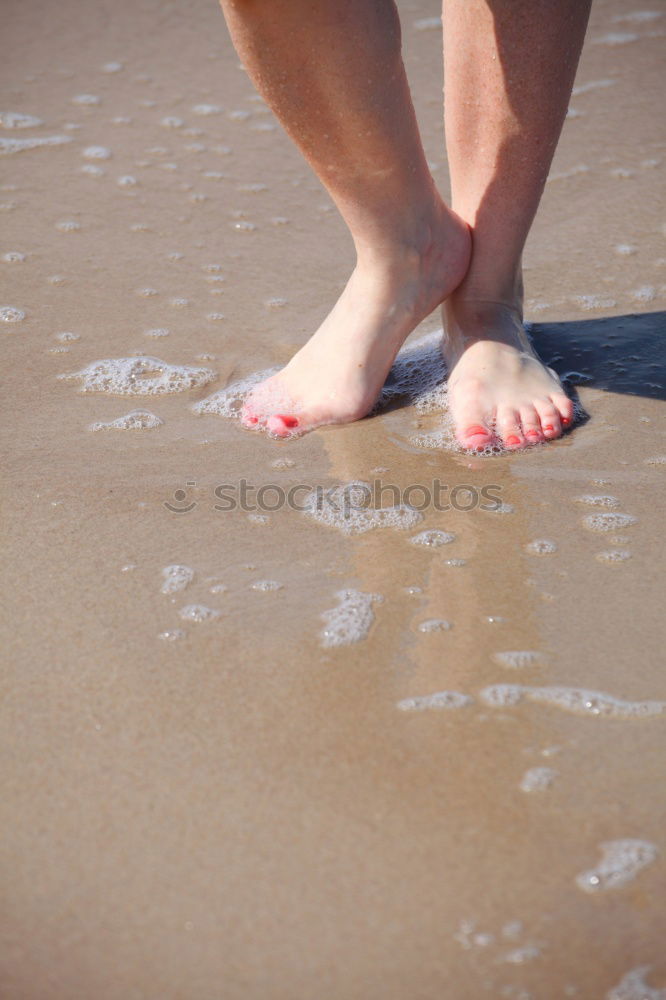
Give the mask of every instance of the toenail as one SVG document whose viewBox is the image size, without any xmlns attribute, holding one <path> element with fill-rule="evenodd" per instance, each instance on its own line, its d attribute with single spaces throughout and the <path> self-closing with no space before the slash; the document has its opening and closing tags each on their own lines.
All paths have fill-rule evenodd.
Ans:
<svg viewBox="0 0 666 1000">
<path fill-rule="evenodd" d="M 255 416 L 250 416 L 246 417 L 246 419 L 249 423 L 254 424 L 258 423 L 258 418 Z"/>
<path fill-rule="evenodd" d="M 538 430 L 529 430 L 527 431 L 526 432 L 526 436 L 529 437 L 535 437 L 537 438 L 541 436 Z"/>
<path fill-rule="evenodd" d="M 570 418 L 564 417 L 562 417 L 561 420 L 562 424 L 566 426 L 570 424 L 571 422 Z"/>
<path fill-rule="evenodd" d="M 291 416 L 277 415 L 283 422 L 286 427 L 290 428 L 297 427 L 299 422 L 297 418 Z"/>
<path fill-rule="evenodd" d="M 466 436 L 487 435 L 490 433 L 486 428 L 481 425 L 473 425 L 468 428 L 467 427 Z"/>
<path fill-rule="evenodd" d="M 550 425 L 544 425 L 543 429 L 545 430 L 543 431 L 554 431 L 555 429 L 553 425 L 549 424 Z"/>
<path fill-rule="evenodd" d="M 511 445 L 517 445 L 521 443 L 519 437 L 515 435 L 510 435 L 506 440 L 506 444 Z"/>
</svg>

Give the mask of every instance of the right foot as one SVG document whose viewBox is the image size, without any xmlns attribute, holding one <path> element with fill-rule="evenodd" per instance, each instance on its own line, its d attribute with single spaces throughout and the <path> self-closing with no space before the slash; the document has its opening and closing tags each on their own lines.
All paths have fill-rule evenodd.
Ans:
<svg viewBox="0 0 666 1000">
<path fill-rule="evenodd" d="M 374 406 L 393 362 L 406 337 L 460 284 L 468 268 L 471 246 L 469 229 L 439 201 L 410 246 L 401 244 L 361 253 L 356 267 L 336 305 L 313 336 L 281 371 L 257 386 L 246 399 L 240 418 L 246 427 L 263 429 L 275 437 L 289 437 L 322 425 L 352 422 L 366 415 Z"/>
<path fill-rule="evenodd" d="M 449 409 L 453 418 L 457 442 L 466 450 L 482 451 L 489 447 L 499 446 L 508 450 L 517 450 L 560 437 L 564 428 L 573 424 L 574 408 L 555 372 L 543 364 L 532 348 L 524 329 L 520 296 L 512 303 L 469 298 L 457 292 L 444 304 L 443 312 L 445 334 L 443 349 L 449 371 L 448 382 Z"/>
</svg>

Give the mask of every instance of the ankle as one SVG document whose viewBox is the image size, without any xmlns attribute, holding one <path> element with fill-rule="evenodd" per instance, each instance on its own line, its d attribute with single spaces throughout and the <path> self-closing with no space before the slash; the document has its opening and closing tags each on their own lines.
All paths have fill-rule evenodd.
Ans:
<svg viewBox="0 0 666 1000">
<path fill-rule="evenodd" d="M 508 310 L 519 315 L 521 322 L 523 315 L 523 300 L 524 290 L 521 263 L 504 273 L 480 273 L 473 263 L 467 275 L 451 297 L 451 304 L 457 308 L 472 308 L 476 306 L 490 312 L 494 307 L 499 310 Z"/>
<path fill-rule="evenodd" d="M 446 252 L 451 241 L 469 242 L 469 233 L 466 224 L 453 214 L 442 201 L 437 192 L 433 190 L 432 195 L 404 213 L 396 214 L 394 205 L 383 217 L 361 231 L 351 230 L 359 264 L 371 268 L 397 268 L 418 265 Z"/>
</svg>

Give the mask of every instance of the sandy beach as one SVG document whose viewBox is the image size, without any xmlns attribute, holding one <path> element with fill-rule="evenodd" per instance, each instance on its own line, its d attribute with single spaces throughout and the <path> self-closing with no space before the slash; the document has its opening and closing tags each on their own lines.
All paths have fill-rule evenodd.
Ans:
<svg viewBox="0 0 666 1000">
<path fill-rule="evenodd" d="M 563 134 L 525 257 L 527 316 L 536 347 L 578 399 L 582 419 L 562 440 L 518 454 L 478 457 L 450 448 L 437 405 L 428 406 L 393 372 L 394 395 L 367 420 L 278 443 L 198 404 L 253 374 L 283 365 L 318 325 L 349 276 L 353 247 L 334 205 L 248 81 L 215 3 L 6 0 L 0 122 L 4 498 L 0 993 L 7 1000 L 658 1000 L 666 998 L 666 675 L 664 670 L 665 274 L 663 60 L 666 14 L 661 3 L 596 0 Z M 441 112 L 441 38 L 435 3 L 400 0 L 406 64 L 433 177 L 449 194 Z M 437 312 L 407 342 L 426 380 L 437 370 Z M 368 484 L 369 506 L 349 510 L 349 483 Z"/>
</svg>

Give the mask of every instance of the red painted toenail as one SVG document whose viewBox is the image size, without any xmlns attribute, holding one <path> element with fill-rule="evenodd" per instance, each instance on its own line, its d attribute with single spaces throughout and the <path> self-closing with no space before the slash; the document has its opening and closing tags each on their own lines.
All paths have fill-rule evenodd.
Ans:
<svg viewBox="0 0 666 1000">
<path fill-rule="evenodd" d="M 277 417 L 282 420 L 286 427 L 290 428 L 297 427 L 299 423 L 298 419 L 294 417 L 278 414 Z"/>
<path fill-rule="evenodd" d="M 258 418 L 255 416 L 248 416 L 245 418 L 249 423 L 254 424 L 258 423 Z"/>
<path fill-rule="evenodd" d="M 466 436 L 489 435 L 489 431 L 481 425 L 473 425 L 466 430 Z"/>
<path fill-rule="evenodd" d="M 534 437 L 538 438 L 542 435 L 536 430 L 529 430 L 527 431 L 526 432 L 526 436 L 529 437 Z"/>
<path fill-rule="evenodd" d="M 562 417 L 561 420 L 562 424 L 566 426 L 570 424 L 571 422 L 570 418 L 564 417 Z"/>
<path fill-rule="evenodd" d="M 506 444 L 511 445 L 517 445 L 521 443 L 520 438 L 515 435 L 510 435 L 506 440 Z"/>
<path fill-rule="evenodd" d="M 549 424 L 550 425 L 544 425 L 544 428 L 543 426 L 544 431 L 553 431 L 555 430 L 554 426 Z"/>
</svg>

